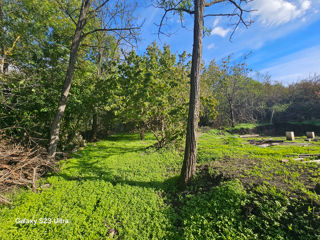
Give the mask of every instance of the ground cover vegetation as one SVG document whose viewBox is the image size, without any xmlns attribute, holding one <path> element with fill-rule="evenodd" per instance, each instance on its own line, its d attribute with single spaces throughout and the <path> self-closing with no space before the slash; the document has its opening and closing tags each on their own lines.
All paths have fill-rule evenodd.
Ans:
<svg viewBox="0 0 320 240">
<path fill-rule="evenodd" d="M 246 63 L 247 56 L 237 60 L 230 56 L 220 60 L 212 60 L 209 64 L 201 63 L 201 53 L 197 63 L 198 69 L 194 69 L 188 53 L 173 53 L 168 45 L 161 47 L 152 42 L 143 53 L 137 54 L 134 47 L 141 26 L 135 15 L 135 4 L 125 1 L 80 1 L 0 0 L 0 196 L 0 239 L 192 239 L 319 239 L 319 205 L 320 179 L 319 164 L 313 161 L 319 159 L 320 141 L 305 141 L 305 131 L 313 131 L 320 136 L 320 77 L 316 75 L 287 86 L 271 81 L 269 76 L 258 74 L 254 77 Z M 184 189 L 178 188 L 183 156 L 186 129 L 192 115 L 197 124 L 197 112 L 190 112 L 188 107 L 198 97 L 193 110 L 199 110 L 200 131 L 190 137 L 200 136 L 195 176 Z M 166 11 L 170 9 L 195 13 L 195 6 L 189 1 L 167 1 L 157 1 L 159 7 Z M 189 89 L 195 74 L 200 88 L 200 95 L 192 100 Z M 291 130 L 299 136 L 294 142 L 284 141 L 284 132 Z M 38 224 L 16 224 L 17 219 L 38 219 Z M 262 137 L 240 138 L 238 134 L 259 133 Z M 262 145 L 269 141 L 277 141 L 282 144 Z M 227 1 L 234 4 L 238 1 Z"/>
<path fill-rule="evenodd" d="M 318 239 L 320 235 L 318 225 L 320 209 L 318 195 L 314 187 L 320 180 L 319 164 L 313 163 L 303 163 L 287 156 L 302 153 L 319 153 L 319 142 L 304 147 L 287 145 L 264 148 L 252 145 L 247 140 L 223 131 L 211 130 L 202 134 L 199 140 L 199 154 L 198 173 L 187 188 L 182 191 L 176 188 L 181 164 L 182 152 L 172 149 L 164 149 L 160 151 L 150 147 L 156 143 L 154 136 L 148 132 L 143 141 L 138 134 L 110 136 L 107 140 L 89 144 L 70 158 L 60 162 L 60 171 L 51 173 L 37 182 L 37 193 L 21 189 L 11 196 L 13 204 L 1 207 L 0 222 L 1 226 L 0 235 L 2 239 L 67 239 L 99 239 L 103 238 L 128 239 Z M 68 219 L 69 223 L 38 224 L 41 218 L 62 219 Z M 16 218 L 38 219 L 37 225 L 15 223 Z"/>
</svg>

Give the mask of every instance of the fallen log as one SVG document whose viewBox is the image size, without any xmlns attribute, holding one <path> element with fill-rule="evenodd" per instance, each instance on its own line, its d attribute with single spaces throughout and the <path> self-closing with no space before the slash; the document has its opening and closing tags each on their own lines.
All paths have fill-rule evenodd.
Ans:
<svg viewBox="0 0 320 240">
<path fill-rule="evenodd" d="M 271 144 L 282 143 L 285 141 L 283 140 L 249 140 L 248 142 L 251 144 L 259 145 L 266 144 Z"/>
<path fill-rule="evenodd" d="M 257 137 L 261 136 L 258 134 L 247 134 L 243 135 L 238 136 L 241 138 L 246 138 Z"/>
<path fill-rule="evenodd" d="M 286 157 L 290 157 L 305 158 L 316 157 L 320 157 L 320 154 L 300 154 L 296 155 L 286 155 Z"/>
</svg>

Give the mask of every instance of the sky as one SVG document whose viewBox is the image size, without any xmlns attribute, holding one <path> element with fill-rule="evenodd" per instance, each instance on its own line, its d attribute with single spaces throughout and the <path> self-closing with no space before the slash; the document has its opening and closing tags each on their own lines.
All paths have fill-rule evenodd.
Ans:
<svg viewBox="0 0 320 240">
<path fill-rule="evenodd" d="M 207 66 L 211 60 L 218 62 L 223 58 L 232 54 L 234 61 L 250 53 L 247 63 L 254 73 L 258 72 L 270 76 L 273 82 L 279 81 L 286 85 L 292 83 L 300 81 L 316 74 L 320 74 L 320 0 L 255 0 L 243 7 L 248 10 L 253 10 L 246 14 L 246 19 L 252 19 L 253 23 L 247 28 L 243 25 L 238 28 L 230 41 L 230 36 L 232 32 L 236 18 L 222 17 L 205 17 L 205 26 L 209 33 L 203 39 L 203 60 Z M 170 45 L 173 52 L 179 54 L 183 52 L 192 53 L 193 37 L 193 17 L 188 14 L 184 16 L 182 27 L 179 15 L 169 15 L 162 30 L 165 34 L 158 35 L 158 25 L 164 11 L 154 7 L 146 1 L 141 1 L 137 10 L 139 17 L 144 21 L 138 46 L 138 52 L 142 54 L 150 43 L 156 41 L 161 47 L 165 44 Z M 220 13 L 231 13 L 235 8 L 229 3 L 221 3 L 205 9 L 205 14 Z"/>
</svg>

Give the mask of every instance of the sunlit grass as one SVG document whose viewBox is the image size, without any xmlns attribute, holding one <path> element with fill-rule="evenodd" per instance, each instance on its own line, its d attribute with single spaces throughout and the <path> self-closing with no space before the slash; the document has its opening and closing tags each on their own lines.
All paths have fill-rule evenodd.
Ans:
<svg viewBox="0 0 320 240">
<path fill-rule="evenodd" d="M 60 171 L 50 174 L 38 182 L 38 193 L 22 190 L 13 195 L 13 206 L 0 206 L 0 239 L 173 239 L 296 239 L 317 239 L 320 233 L 316 226 L 320 218 L 316 213 L 320 210 L 313 203 L 320 198 L 307 187 L 306 182 L 320 182 L 320 172 L 317 164 L 303 164 L 287 156 L 302 153 L 320 153 L 320 142 L 306 143 L 302 137 L 295 142 L 308 144 L 304 146 L 281 145 L 263 148 L 249 144 L 247 140 L 220 130 L 210 130 L 199 137 L 198 167 L 207 166 L 207 173 L 199 170 L 191 185 L 181 192 L 177 187 L 177 181 L 184 153 L 171 149 L 156 150 L 152 147 L 155 141 L 151 134 L 146 134 L 146 140 L 141 141 L 137 134 L 115 135 L 104 141 L 93 143 L 75 153 L 72 158 L 60 162 Z M 16 218 L 37 220 L 37 224 L 16 224 Z M 304 198 L 312 199 L 311 203 L 307 203 Z M 292 194 L 298 194 L 299 202 Z M 45 217 L 47 224 L 40 223 Z M 289 162 L 281 162 L 285 157 Z M 217 180 L 221 173 L 224 177 Z M 285 140 L 278 137 L 272 139 Z"/>
</svg>

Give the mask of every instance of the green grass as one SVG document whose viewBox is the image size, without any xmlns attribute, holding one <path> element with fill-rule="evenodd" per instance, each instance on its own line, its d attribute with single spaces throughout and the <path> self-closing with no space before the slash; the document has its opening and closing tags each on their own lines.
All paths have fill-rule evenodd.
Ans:
<svg viewBox="0 0 320 240">
<path fill-rule="evenodd" d="M 230 131 L 233 130 L 248 129 L 253 129 L 259 126 L 261 126 L 270 125 L 267 123 L 240 123 L 242 124 L 238 124 L 234 127 L 227 128 L 225 129 Z"/>
<path fill-rule="evenodd" d="M 309 189 L 305 183 L 320 181 L 320 172 L 316 164 L 300 164 L 289 158 L 288 164 L 279 161 L 289 154 L 306 153 L 319 153 L 320 145 L 304 147 L 298 146 L 278 146 L 263 148 L 246 144 L 246 140 L 222 131 L 210 130 L 199 138 L 198 173 L 186 190 L 180 191 L 176 188 L 182 162 L 183 154 L 173 150 L 164 149 L 159 151 L 150 148 L 155 142 L 151 135 L 146 135 L 146 141 L 140 141 L 138 135 L 115 135 L 104 141 L 92 144 L 74 154 L 72 158 L 60 162 L 60 172 L 50 174 L 38 182 L 38 194 L 23 189 L 12 195 L 14 205 L 10 206 L 0 206 L 0 239 L 157 239 L 320 239 L 320 234 L 318 226 L 320 208 L 314 204 L 320 197 Z M 16 224 L 16 218 L 38 220 L 37 224 Z M 40 224 L 39 220 L 53 221 L 58 218 L 67 219 L 69 223 L 54 223 Z M 116 234 L 112 237 L 109 229 L 116 229 Z M 51 186 L 46 189 L 40 186 Z M 303 143 L 302 139 L 296 141 Z"/>
<path fill-rule="evenodd" d="M 306 121 L 299 122 L 295 122 L 293 121 L 289 122 L 290 124 L 299 125 L 309 125 L 320 126 L 320 120 L 304 120 Z"/>
<path fill-rule="evenodd" d="M 50 184 L 51 188 L 42 190 L 37 194 L 27 191 L 23 191 L 15 196 L 14 205 L 10 207 L 1 207 L 0 212 L 0 239 L 97 239 L 106 238 L 111 227 L 118 231 L 117 236 L 122 239 L 166 239 L 174 234 L 172 227 L 170 216 L 172 209 L 164 203 L 164 199 L 160 197 L 166 188 L 172 177 L 176 176 L 176 171 L 179 167 L 181 157 L 174 151 L 166 151 L 160 152 L 146 151 L 147 147 L 154 144 L 154 140 L 139 141 L 136 136 L 114 136 L 110 140 L 100 142 L 95 145 L 91 144 L 82 151 L 77 152 L 76 157 L 61 162 L 61 171 L 46 178 L 40 184 Z M 43 224 L 31 225 L 14 223 L 16 218 L 25 219 L 33 219 L 48 218 L 53 219 L 57 218 L 68 219 L 69 224 Z"/>
</svg>

